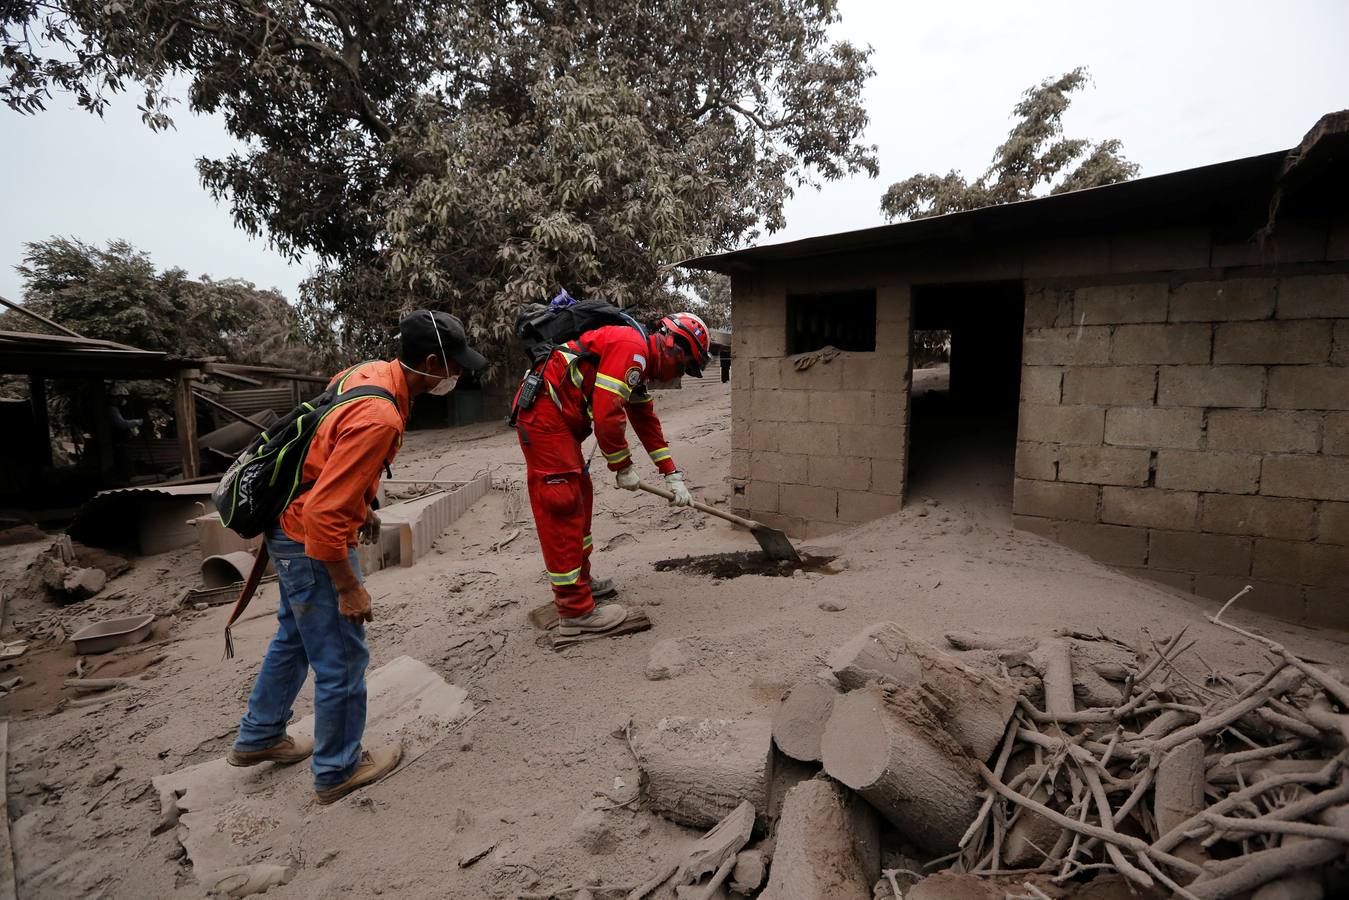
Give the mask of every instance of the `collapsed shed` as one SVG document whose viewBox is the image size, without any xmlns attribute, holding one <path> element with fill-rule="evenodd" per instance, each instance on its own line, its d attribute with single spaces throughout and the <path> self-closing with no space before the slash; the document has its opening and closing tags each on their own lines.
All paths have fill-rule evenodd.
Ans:
<svg viewBox="0 0 1349 900">
<path fill-rule="evenodd" d="M 1257 586 L 1254 605 L 1297 622 L 1349 627 L 1349 117 L 1349 110 L 1324 117 L 1297 148 L 1090 190 L 692 259 L 686 265 L 732 276 L 735 368 L 732 397 L 732 478 L 736 508 L 797 535 L 821 534 L 896 512 L 914 488 L 977 477 L 1005 494 L 1014 523 L 1124 569 L 1207 597 L 1226 598 L 1246 582 Z M 933 330 L 950 333 L 950 374 L 938 401 L 914 375 L 914 335 Z"/>
</svg>

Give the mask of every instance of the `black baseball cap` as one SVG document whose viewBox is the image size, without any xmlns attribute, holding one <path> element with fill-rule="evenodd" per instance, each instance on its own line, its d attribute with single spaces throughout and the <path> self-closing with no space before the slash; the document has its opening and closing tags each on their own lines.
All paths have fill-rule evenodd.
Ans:
<svg viewBox="0 0 1349 900">
<path fill-rule="evenodd" d="M 446 356 L 455 361 L 467 371 L 476 372 L 486 368 L 488 360 L 469 346 L 465 330 L 461 321 L 457 317 L 445 312 L 420 309 L 414 311 L 400 321 L 400 360 L 411 365 L 419 364 L 427 355 Z"/>
</svg>

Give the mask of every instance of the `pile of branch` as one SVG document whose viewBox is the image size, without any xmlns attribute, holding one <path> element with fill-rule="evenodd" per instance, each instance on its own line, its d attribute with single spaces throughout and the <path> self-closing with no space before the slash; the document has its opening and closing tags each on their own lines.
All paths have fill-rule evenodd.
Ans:
<svg viewBox="0 0 1349 900">
<path fill-rule="evenodd" d="M 1301 659 L 1273 641 L 1225 622 L 1221 617 L 1242 592 L 1209 621 L 1263 645 L 1272 654 L 1266 669 L 1248 676 L 1179 664 L 1193 648 L 1184 631 L 1158 645 L 1144 665 L 1128 675 L 1118 704 L 1075 709 L 1071 665 L 1043 666 L 1045 710 L 1023 697 L 994 759 L 974 763 L 984 787 L 982 804 L 948 862 L 955 873 L 1047 876 L 1050 884 L 1067 886 L 1102 872 L 1116 871 L 1140 888 L 1156 888 L 1179 897 L 1220 900 L 1278 882 L 1299 896 L 1319 896 L 1330 866 L 1344 859 L 1349 843 L 1349 782 L 1345 770 L 1349 740 L 1349 689 L 1336 675 Z"/>
</svg>

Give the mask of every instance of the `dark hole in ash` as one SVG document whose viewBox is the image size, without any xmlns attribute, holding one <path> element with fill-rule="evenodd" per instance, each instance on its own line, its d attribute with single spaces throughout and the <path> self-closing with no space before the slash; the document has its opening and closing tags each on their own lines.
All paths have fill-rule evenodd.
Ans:
<svg viewBox="0 0 1349 900">
<path fill-rule="evenodd" d="M 813 571 L 825 574 L 836 574 L 840 571 L 829 566 L 837 557 L 831 556 L 804 554 L 800 563 L 770 559 L 760 551 L 744 551 L 731 553 L 669 559 L 658 561 L 654 564 L 657 571 L 678 570 L 719 579 L 730 579 L 745 575 L 758 575 L 780 577 L 790 577 L 802 571 Z"/>
</svg>

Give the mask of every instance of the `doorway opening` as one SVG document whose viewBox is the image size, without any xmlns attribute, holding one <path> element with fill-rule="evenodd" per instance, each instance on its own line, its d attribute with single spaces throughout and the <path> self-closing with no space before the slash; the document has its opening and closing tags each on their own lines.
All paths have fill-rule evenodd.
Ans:
<svg viewBox="0 0 1349 900">
<path fill-rule="evenodd" d="M 913 296 L 913 373 L 910 404 L 907 502 L 933 498 L 944 504 L 986 508 L 990 519 L 1010 522 L 1020 382 L 1024 292 L 1021 281 L 915 286 Z"/>
</svg>

